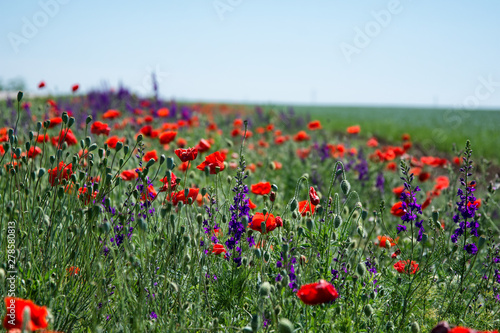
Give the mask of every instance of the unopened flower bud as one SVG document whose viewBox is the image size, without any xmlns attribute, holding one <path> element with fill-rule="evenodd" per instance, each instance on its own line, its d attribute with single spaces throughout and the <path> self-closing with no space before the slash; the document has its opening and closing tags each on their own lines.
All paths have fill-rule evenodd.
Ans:
<svg viewBox="0 0 500 333">
<path fill-rule="evenodd" d="M 271 286 L 269 282 L 268 283 L 267 281 L 262 283 L 259 289 L 259 292 L 260 296 L 264 297 L 269 296 L 271 290 Z"/>
<path fill-rule="evenodd" d="M 344 195 L 347 195 L 349 193 L 350 189 L 350 183 L 345 179 L 343 180 L 342 180 L 340 185 L 341 187 L 341 189 Z"/>
<path fill-rule="evenodd" d="M 275 201 L 276 197 L 276 193 L 273 191 L 271 191 L 269 197 L 270 201 L 273 202 Z"/>
<path fill-rule="evenodd" d="M 373 309 L 371 305 L 370 304 L 366 304 L 363 310 L 365 314 L 367 317 L 371 317 L 373 313 Z"/>
<path fill-rule="evenodd" d="M 280 318 L 278 324 L 278 332 L 281 333 L 291 333 L 294 331 L 294 327 L 292 323 L 292 322 L 285 318 Z"/>
<path fill-rule="evenodd" d="M 419 333 L 420 331 L 420 327 L 418 323 L 417 322 L 413 322 L 411 325 L 411 332 L 414 333 Z"/>
</svg>

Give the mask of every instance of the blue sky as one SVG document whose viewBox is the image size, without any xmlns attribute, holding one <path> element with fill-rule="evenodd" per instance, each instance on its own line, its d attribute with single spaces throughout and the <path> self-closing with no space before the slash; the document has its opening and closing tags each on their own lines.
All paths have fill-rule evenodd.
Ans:
<svg viewBox="0 0 500 333">
<path fill-rule="evenodd" d="M 39 1 L 8 1 L 0 4 L 0 77 L 3 81 L 20 76 L 26 80 L 30 91 L 35 91 L 40 79 L 46 82 L 48 92 L 68 92 L 72 84 L 79 83 L 83 92 L 106 84 L 116 88 L 120 82 L 142 94 L 150 93 L 149 73 L 156 70 L 160 83 L 160 92 L 163 97 L 196 100 L 274 103 L 297 103 L 375 105 L 458 106 L 500 108 L 500 19 L 500 2 L 489 0 L 467 1 L 395 0 L 373 1 L 317 0 L 227 0 L 109 1 L 43 0 Z M 29 30 L 30 24 L 37 28 L 35 32 Z"/>
</svg>

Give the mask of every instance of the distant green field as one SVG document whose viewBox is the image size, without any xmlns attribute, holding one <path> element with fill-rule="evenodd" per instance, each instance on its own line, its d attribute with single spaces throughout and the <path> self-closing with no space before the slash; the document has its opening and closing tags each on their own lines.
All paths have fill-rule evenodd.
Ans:
<svg viewBox="0 0 500 333">
<path fill-rule="evenodd" d="M 414 143 L 423 148 L 425 152 L 432 153 L 439 152 L 451 152 L 453 143 L 462 148 L 467 139 L 471 140 L 473 149 L 478 156 L 484 156 L 497 164 L 500 160 L 499 148 L 500 142 L 500 111 L 488 110 L 472 110 L 468 111 L 460 110 L 381 107 L 299 106 L 293 106 L 294 110 L 299 114 L 308 115 L 312 118 L 320 120 L 325 128 L 337 131 L 345 131 L 346 127 L 357 124 L 361 126 L 361 134 L 368 137 L 372 135 L 392 141 L 398 141 L 403 133 L 409 133 Z"/>
</svg>

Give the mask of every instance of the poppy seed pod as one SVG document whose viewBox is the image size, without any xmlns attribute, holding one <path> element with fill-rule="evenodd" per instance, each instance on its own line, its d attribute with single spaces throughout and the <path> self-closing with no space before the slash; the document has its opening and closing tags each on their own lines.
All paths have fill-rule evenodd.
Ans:
<svg viewBox="0 0 500 333">
<path fill-rule="evenodd" d="M 294 327 L 292 323 L 292 322 L 285 318 L 280 318 L 278 324 L 278 332 L 281 333 L 291 333 L 294 331 Z"/>
<path fill-rule="evenodd" d="M 340 185 L 341 187 L 341 189 L 344 195 L 347 195 L 349 193 L 350 189 L 350 183 L 345 179 L 343 180 L 342 180 Z"/>
<path fill-rule="evenodd" d="M 363 310 L 365 315 L 368 317 L 371 317 L 373 313 L 373 309 L 371 305 L 370 304 L 366 304 Z"/>
<path fill-rule="evenodd" d="M 259 291 L 260 296 L 265 297 L 270 295 L 271 288 L 271 284 L 270 283 L 266 281 L 267 282 L 263 282 L 260 286 Z"/>
</svg>

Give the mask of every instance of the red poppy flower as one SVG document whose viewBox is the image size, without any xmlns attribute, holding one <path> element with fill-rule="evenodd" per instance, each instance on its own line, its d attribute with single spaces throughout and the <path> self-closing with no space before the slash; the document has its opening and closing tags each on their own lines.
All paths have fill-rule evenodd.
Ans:
<svg viewBox="0 0 500 333">
<path fill-rule="evenodd" d="M 42 151 L 40 147 L 32 147 L 28 150 L 27 155 L 27 157 L 30 158 L 34 158 L 41 153 L 42 153 Z"/>
<path fill-rule="evenodd" d="M 397 167 L 396 163 L 395 162 L 391 162 L 387 164 L 386 168 L 391 171 L 396 171 Z"/>
<path fill-rule="evenodd" d="M 108 136 L 110 132 L 110 128 L 108 124 L 100 122 L 101 121 L 95 121 L 91 126 L 91 133 L 99 135 L 102 134 Z"/>
<path fill-rule="evenodd" d="M 147 123 L 151 123 L 153 121 L 153 117 L 151 115 L 147 115 L 149 116 L 144 117 L 144 121 Z"/>
<path fill-rule="evenodd" d="M 105 142 L 110 148 L 115 149 L 118 142 L 126 143 L 125 142 L 125 138 L 120 138 L 117 136 L 113 136 L 109 138 Z"/>
<path fill-rule="evenodd" d="M 454 157 L 453 162 L 455 165 L 459 166 L 461 165 L 461 161 L 459 157 Z"/>
<path fill-rule="evenodd" d="M 427 181 L 430 177 L 430 173 L 428 172 L 422 172 L 418 177 L 421 182 L 423 182 Z"/>
<path fill-rule="evenodd" d="M 406 133 L 402 135 L 402 140 L 405 141 L 409 141 L 411 137 L 410 136 L 410 135 Z"/>
<path fill-rule="evenodd" d="M 309 192 L 309 196 L 311 204 L 315 206 L 319 204 L 320 203 L 320 199 L 315 190 L 311 185 Z"/>
<path fill-rule="evenodd" d="M 222 254 L 227 252 L 222 244 L 214 244 L 213 246 L 212 253 L 216 255 Z"/>
<path fill-rule="evenodd" d="M 391 210 L 391 214 L 398 217 L 402 217 L 405 213 L 402 206 L 402 202 L 398 202 L 392 206 Z"/>
<path fill-rule="evenodd" d="M 147 162 L 152 159 L 155 159 L 153 160 L 158 161 L 158 158 L 156 150 L 153 150 L 146 153 L 145 154 L 143 158 L 143 160 Z"/>
<path fill-rule="evenodd" d="M 333 301 L 339 297 L 338 293 L 333 285 L 328 282 L 324 280 L 321 280 L 317 283 L 308 284 L 302 286 L 297 293 L 297 295 L 301 300 L 304 303 L 308 305 L 316 305 L 326 303 Z"/>
<path fill-rule="evenodd" d="M 177 134 L 177 132 L 171 131 L 166 131 L 168 132 L 164 132 L 159 135 L 159 139 L 161 144 L 167 144 L 173 141 L 175 138 Z"/>
<path fill-rule="evenodd" d="M 251 192 L 257 195 L 265 195 L 270 193 L 271 191 L 271 184 L 268 182 L 262 182 L 255 184 L 251 185 Z"/>
<path fill-rule="evenodd" d="M 314 121 L 309 122 L 308 127 L 309 130 L 317 130 L 322 128 L 320 121 L 316 120 Z"/>
<path fill-rule="evenodd" d="M 54 146 L 58 146 L 64 142 L 66 142 L 69 146 L 77 144 L 77 140 L 73 133 L 71 129 L 67 129 L 60 131 L 60 132 L 58 137 L 52 137 L 52 143 Z"/>
<path fill-rule="evenodd" d="M 4 319 L 3 325 L 7 330 L 16 329 L 23 329 L 23 324 L 24 308 L 27 307 L 30 309 L 30 320 L 27 326 L 30 331 L 33 331 L 46 328 L 48 325 L 46 318 L 48 314 L 47 310 L 45 306 L 37 306 L 30 300 L 26 300 L 19 298 L 5 297 L 6 315 Z"/>
<path fill-rule="evenodd" d="M 141 199 L 142 201 L 146 201 L 146 200 L 150 201 L 155 199 L 157 195 L 157 193 L 153 185 L 149 185 L 143 192 L 141 195 Z"/>
<path fill-rule="evenodd" d="M 50 139 L 48 134 L 42 135 L 44 134 L 39 134 L 37 137 L 37 142 L 39 143 L 48 142 Z"/>
<path fill-rule="evenodd" d="M 386 248 L 386 242 L 389 241 L 390 245 L 390 247 L 392 247 L 396 245 L 399 239 L 399 237 L 398 237 L 394 240 L 391 238 L 387 236 L 377 236 L 379 243 L 377 244 L 375 242 L 375 245 L 378 245 L 380 247 Z"/>
<path fill-rule="evenodd" d="M 168 108 L 161 108 L 157 111 L 157 115 L 160 117 L 168 117 L 170 113 Z"/>
<path fill-rule="evenodd" d="M 195 160 L 197 156 L 198 152 L 197 148 L 189 148 L 187 149 L 177 149 L 174 151 L 181 161 L 184 162 Z"/>
<path fill-rule="evenodd" d="M 107 111 L 103 114 L 103 119 L 113 119 L 117 118 L 121 116 L 121 112 L 117 110 L 111 109 Z"/>
<path fill-rule="evenodd" d="M 262 233 L 262 229 L 261 225 L 265 220 L 266 226 L 266 233 L 270 232 L 277 228 L 278 226 L 276 219 L 273 214 L 266 213 L 268 214 L 264 215 L 263 213 L 258 212 L 253 215 L 252 220 L 248 225 L 251 229 Z"/>
<path fill-rule="evenodd" d="M 306 159 L 309 155 L 311 151 L 311 149 L 309 148 L 298 148 L 296 151 L 297 154 L 299 158 L 304 159 Z"/>
<path fill-rule="evenodd" d="M 123 179 L 121 180 L 130 181 L 136 179 L 138 176 L 135 170 L 124 170 L 120 175 L 120 177 Z"/>
<path fill-rule="evenodd" d="M 409 142 L 406 142 L 403 144 L 403 148 L 406 152 L 408 150 L 412 147 L 412 143 L 408 141 Z"/>
<path fill-rule="evenodd" d="M 358 134 L 360 131 L 360 126 L 358 125 L 354 125 L 356 126 L 351 126 L 347 128 L 347 133 L 352 134 Z"/>
<path fill-rule="evenodd" d="M 300 131 L 293 137 L 294 141 L 300 142 L 309 140 L 310 138 L 306 132 L 304 131 Z"/>
<path fill-rule="evenodd" d="M 374 138 L 370 138 L 367 142 L 366 145 L 369 147 L 377 147 L 379 145 L 378 141 Z"/>
<path fill-rule="evenodd" d="M 405 260 L 407 261 L 400 260 L 400 261 L 394 264 L 393 267 L 400 273 L 410 274 L 414 274 L 419 270 L 419 266 L 415 261 L 411 261 L 411 265 L 410 264 L 410 260 Z M 406 268 L 406 264 L 407 265 L 411 266 L 411 268 L 410 267 Z"/>
<path fill-rule="evenodd" d="M 299 212 L 300 212 L 302 216 L 306 216 L 306 213 L 309 212 L 312 214 L 310 215 L 314 214 L 315 209 L 315 205 L 310 204 L 308 200 L 304 200 L 306 201 L 300 201 L 299 204 Z"/>
<path fill-rule="evenodd" d="M 176 188 L 177 184 L 176 179 L 178 178 L 174 175 L 176 174 L 171 173 L 171 177 L 170 182 L 169 182 L 167 177 L 165 177 L 160 180 L 164 185 L 161 187 L 160 192 L 164 192 L 169 190 L 169 189 L 173 190 Z"/>
<path fill-rule="evenodd" d="M 287 141 L 287 140 L 285 136 L 278 136 L 274 139 L 274 143 L 278 145 L 280 145 Z"/>
<path fill-rule="evenodd" d="M 174 206 L 177 206 L 178 202 L 182 202 L 185 204 L 189 204 L 189 198 L 191 198 L 191 205 L 196 200 L 199 193 L 199 189 L 191 188 L 190 187 L 187 198 L 186 196 L 185 198 L 185 190 L 182 190 L 178 192 L 174 193 L 173 192 L 171 198 Z"/>
<path fill-rule="evenodd" d="M 44 88 L 46 85 L 44 81 L 41 81 L 38 86 L 39 89 Z"/>
<path fill-rule="evenodd" d="M 53 169 L 49 169 L 48 171 L 49 175 L 49 183 L 53 186 L 57 185 L 56 183 L 57 179 L 60 184 L 63 178 L 64 179 L 68 180 L 70 176 L 72 173 L 72 165 L 71 163 L 67 165 L 62 161 L 61 160 L 58 167 Z"/>
<path fill-rule="evenodd" d="M 211 147 L 210 143 L 206 140 L 205 139 L 201 139 L 196 147 L 198 151 L 202 153 L 208 151 Z"/>
<path fill-rule="evenodd" d="M 402 193 L 405 191 L 405 187 L 403 186 L 398 186 L 400 187 L 393 188 L 392 191 L 396 196 L 396 197 L 400 198 Z"/>
<path fill-rule="evenodd" d="M 210 174 L 216 174 L 217 172 L 217 167 L 220 167 L 219 171 L 223 171 L 225 167 L 224 164 L 224 159 L 223 155 L 219 152 L 217 151 L 205 157 L 205 161 L 196 167 L 200 170 L 204 170 L 206 166 L 207 168 L 208 166 Z"/>
<path fill-rule="evenodd" d="M 449 187 L 449 178 L 446 176 L 438 176 L 435 180 L 436 184 L 434 187 L 435 190 L 441 190 L 445 189 Z"/>
<path fill-rule="evenodd" d="M 477 199 L 473 202 L 468 202 L 467 205 L 469 208 L 471 205 L 475 205 L 476 208 L 480 208 L 481 206 L 481 199 Z"/>
<path fill-rule="evenodd" d="M 249 201 L 249 208 L 253 210 L 254 209 L 258 206 L 254 204 L 251 200 L 250 198 Z"/>
<path fill-rule="evenodd" d="M 52 128 L 61 124 L 62 122 L 62 118 L 60 117 L 55 117 L 50 119 L 50 123 L 48 127 L 48 128 Z"/>
<path fill-rule="evenodd" d="M 76 92 L 79 88 L 79 85 L 78 84 L 74 84 L 71 89 L 72 89 L 72 92 Z"/>
<path fill-rule="evenodd" d="M 183 147 L 187 146 L 187 141 L 183 138 L 178 138 L 177 142 L 176 143 L 179 148 L 183 148 Z"/>
</svg>

